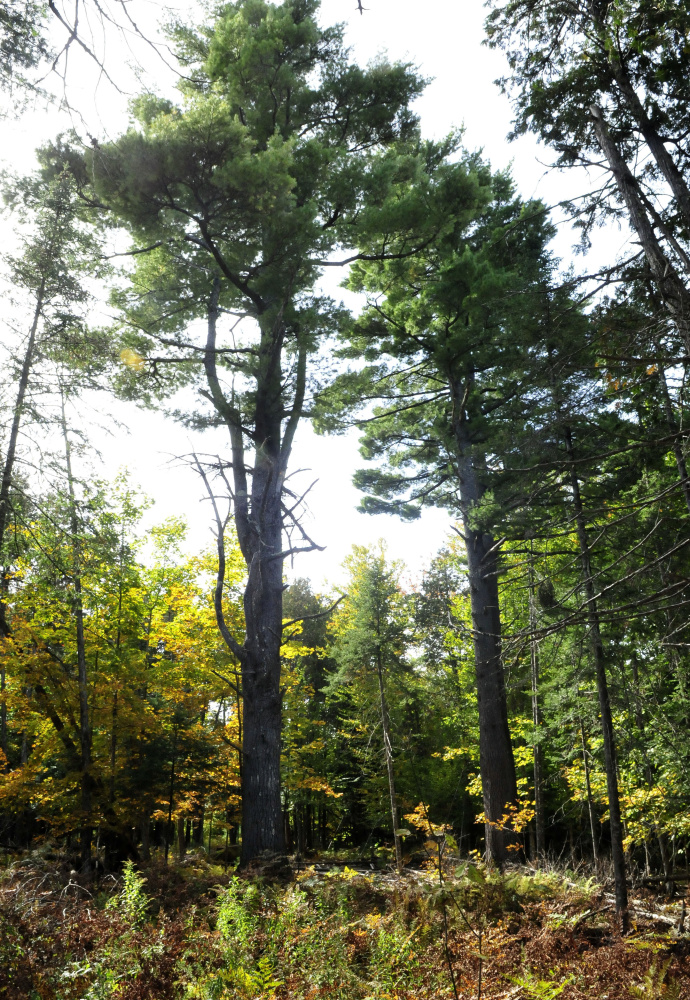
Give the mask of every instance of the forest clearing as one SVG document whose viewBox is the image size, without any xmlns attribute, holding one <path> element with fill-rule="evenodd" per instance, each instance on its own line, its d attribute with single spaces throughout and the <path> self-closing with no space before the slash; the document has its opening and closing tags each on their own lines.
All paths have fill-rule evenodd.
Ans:
<svg viewBox="0 0 690 1000">
<path fill-rule="evenodd" d="M 690 360 L 690 0 L 490 0 L 463 6 L 432 0 L 423 25 L 412 0 L 376 0 L 341 11 L 336 0 L 239 0 L 166 9 L 137 0 L 0 0 L 0 125 L 11 160 L 2 171 L 0 396 L 0 1000 L 235 1000 L 334 997 L 346 1000 L 690 998 L 690 485 L 686 409 Z M 321 583 L 308 560 L 332 559 Z"/>
<path fill-rule="evenodd" d="M 519 867 L 501 874 L 487 872 L 482 863 L 447 867 L 441 884 L 432 860 L 426 870 L 370 871 L 372 863 L 301 865 L 289 880 L 255 870 L 238 877 L 198 856 L 170 865 L 150 864 L 141 875 L 129 862 L 121 878 L 108 880 L 90 893 L 56 864 L 56 854 L 46 850 L 8 871 L 1 886 L 4 927 L 0 956 L 10 978 L 2 996 L 15 1000 L 33 996 L 63 1000 L 117 996 L 129 1000 L 172 997 L 224 1000 L 292 997 L 349 1000 L 439 1000 L 452 997 L 505 998 L 683 998 L 690 995 L 690 948 L 680 928 L 680 906 L 662 905 L 642 886 L 634 893 L 632 933 L 622 938 L 610 916 L 614 904 L 594 878 Z"/>
</svg>

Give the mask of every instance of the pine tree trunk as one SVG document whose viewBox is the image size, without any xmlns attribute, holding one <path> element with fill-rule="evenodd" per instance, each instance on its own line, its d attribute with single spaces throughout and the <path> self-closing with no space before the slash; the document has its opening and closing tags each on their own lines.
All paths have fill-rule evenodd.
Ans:
<svg viewBox="0 0 690 1000">
<path fill-rule="evenodd" d="M 678 211 L 684 222 L 685 228 L 690 227 L 690 192 L 683 176 L 665 145 L 664 141 L 649 117 L 624 64 L 617 56 L 614 48 L 608 45 L 607 50 L 612 73 L 625 104 L 635 120 L 660 171 L 666 180 L 673 194 Z M 605 30 L 603 24 L 599 21 L 599 27 Z"/>
<path fill-rule="evenodd" d="M 248 572 L 244 596 L 245 640 L 241 647 L 225 623 L 223 609 L 225 558 L 223 533 L 225 525 L 218 513 L 213 494 L 209 491 L 216 514 L 219 565 L 214 603 L 217 623 L 225 642 L 241 664 L 243 706 L 242 723 L 242 860 L 243 865 L 263 854 L 281 855 L 285 852 L 281 799 L 280 766 L 282 716 L 282 696 L 280 691 L 282 624 L 283 568 L 283 481 L 304 393 L 306 362 L 306 346 L 298 352 L 298 375 L 293 409 L 283 432 L 285 418 L 280 360 L 284 330 L 280 316 L 262 326 L 254 403 L 254 465 L 249 476 L 246 463 L 242 417 L 223 393 L 216 369 L 216 331 L 220 285 L 215 279 L 208 305 L 208 332 L 204 362 L 210 399 L 227 426 L 230 438 L 232 463 L 234 516 L 238 539 Z"/>
<path fill-rule="evenodd" d="M 626 877 L 626 868 L 617 773 L 616 748 L 609 694 L 605 657 L 596 602 L 589 547 L 579 481 L 574 462 L 574 451 L 570 429 L 566 425 L 564 432 L 570 467 L 570 476 L 584 587 L 587 604 L 587 618 L 595 669 L 603 739 L 609 806 L 612 858 L 614 873 L 616 908 L 623 932 L 627 932 L 629 922 Z"/>
<path fill-rule="evenodd" d="M 277 557 L 281 550 L 282 525 L 279 502 L 265 505 L 261 545 L 256 547 L 249 561 L 250 569 L 244 600 L 246 632 L 242 670 L 243 711 L 242 862 L 246 863 L 264 853 L 279 855 L 284 851 L 280 779 L 280 765 L 282 706 L 280 687 L 280 639 L 282 631 L 282 558 Z M 255 470 L 254 486 L 261 491 L 260 478 Z"/>
<path fill-rule="evenodd" d="M 677 327 L 683 339 L 688 353 L 690 353 L 690 293 L 670 260 L 660 245 L 641 195 L 637 181 L 609 133 L 602 109 L 594 104 L 590 109 L 593 117 L 596 136 L 601 149 L 606 158 L 622 199 L 626 206 L 630 223 L 638 238 L 645 254 L 650 270 L 667 310 Z"/>
<path fill-rule="evenodd" d="M 460 401 L 463 397 L 463 387 L 451 384 L 454 412 L 453 418 L 462 515 L 467 557 L 474 645 L 480 741 L 480 769 L 483 797 L 487 860 L 501 866 L 507 858 L 508 846 L 515 843 L 515 836 L 503 822 L 509 807 L 517 802 L 517 786 L 513 753 L 508 722 L 507 699 L 502 661 L 501 624 L 498 584 L 498 564 L 493 537 L 472 527 L 472 513 L 482 494 L 471 453 L 469 437 Z"/>
</svg>

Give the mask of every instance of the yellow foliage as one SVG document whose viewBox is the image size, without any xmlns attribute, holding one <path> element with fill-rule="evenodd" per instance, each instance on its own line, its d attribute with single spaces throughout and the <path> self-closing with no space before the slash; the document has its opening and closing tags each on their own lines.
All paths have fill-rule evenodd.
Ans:
<svg viewBox="0 0 690 1000">
<path fill-rule="evenodd" d="M 120 358 L 122 363 L 138 372 L 142 371 L 144 368 L 146 363 L 146 359 L 136 351 L 130 348 L 123 348 L 120 353 Z"/>
</svg>

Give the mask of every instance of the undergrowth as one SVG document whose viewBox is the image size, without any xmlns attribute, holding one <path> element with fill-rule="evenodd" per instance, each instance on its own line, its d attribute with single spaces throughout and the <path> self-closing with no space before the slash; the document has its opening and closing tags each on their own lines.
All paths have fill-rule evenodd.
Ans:
<svg viewBox="0 0 690 1000">
<path fill-rule="evenodd" d="M 639 924 L 628 938 L 620 938 L 596 882 L 568 873 L 515 870 L 502 875 L 469 862 L 445 873 L 442 883 L 434 871 L 405 873 L 401 879 L 390 873 L 343 870 L 321 873 L 309 868 L 288 883 L 226 873 L 197 856 L 183 866 L 154 864 L 141 871 L 129 863 L 119 879 L 83 888 L 74 875 L 35 856 L 9 865 L 0 884 L 0 1000 L 318 1000 L 453 1000 L 455 988 L 459 1000 L 525 998 L 576 1000 L 648 998 L 690 1000 L 690 968 L 686 939 Z M 443 913 L 448 926 L 448 948 L 444 946 Z"/>
</svg>

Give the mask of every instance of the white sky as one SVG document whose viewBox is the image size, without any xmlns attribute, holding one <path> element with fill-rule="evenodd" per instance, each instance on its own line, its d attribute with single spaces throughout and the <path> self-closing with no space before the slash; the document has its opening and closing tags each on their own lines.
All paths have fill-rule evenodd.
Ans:
<svg viewBox="0 0 690 1000">
<path fill-rule="evenodd" d="M 510 145 L 504 139 L 510 127 L 510 106 L 492 81 L 507 70 L 502 55 L 482 46 L 484 10 L 481 0 L 365 0 L 367 8 L 363 17 L 356 12 L 354 0 L 322 0 L 322 23 L 346 22 L 346 37 L 356 59 L 363 63 L 385 50 L 391 59 L 410 60 L 433 81 L 417 104 L 425 135 L 439 138 L 455 126 L 464 125 L 467 149 L 481 148 L 496 169 L 511 165 L 521 194 L 554 203 L 566 192 L 571 196 L 574 179 L 545 172 L 551 154 L 528 137 Z M 342 576 L 339 566 L 353 543 L 369 544 L 384 536 L 392 558 L 402 558 L 414 573 L 425 566 L 449 534 L 449 516 L 443 511 L 429 511 L 417 522 L 408 525 L 388 516 L 365 516 L 355 511 L 360 495 L 351 484 L 352 473 L 360 464 L 355 436 L 320 439 L 304 424 L 297 437 L 292 467 L 312 470 L 303 482 L 319 479 L 311 494 L 308 531 L 327 551 L 299 557 L 289 575 L 309 576 L 318 588 L 324 580 L 337 582 Z M 149 521 L 180 514 L 190 522 L 190 548 L 210 542 L 210 517 L 195 474 L 174 461 L 173 456 L 195 449 L 212 453 L 224 447 L 222 434 L 194 435 L 158 414 L 144 412 L 131 405 L 116 403 L 108 406 L 130 429 L 130 434 L 93 432 L 104 458 L 106 475 L 126 464 L 134 479 L 156 502 Z M 124 92 L 120 94 L 104 80 L 98 80 L 90 64 L 73 51 L 68 82 L 72 115 L 38 106 L 17 120 L 0 122 L 0 156 L 18 172 L 33 169 L 33 148 L 73 125 L 82 136 L 113 137 L 126 125 L 127 98 L 139 88 L 126 64 L 132 57 L 121 41 L 108 39 L 105 64 Z M 138 42 L 132 46 L 149 88 L 167 90 L 175 79 L 154 53 Z M 625 234 L 610 231 L 603 234 L 586 266 L 615 259 L 626 241 Z M 145 0 L 133 0 L 128 9 L 150 38 L 162 7 Z M 557 252 L 567 258 L 573 238 L 567 229 L 558 237 Z M 178 4 L 182 16 L 192 15 L 193 5 Z M 0 243 L 7 243 L 7 230 L 0 234 Z"/>
</svg>

